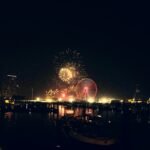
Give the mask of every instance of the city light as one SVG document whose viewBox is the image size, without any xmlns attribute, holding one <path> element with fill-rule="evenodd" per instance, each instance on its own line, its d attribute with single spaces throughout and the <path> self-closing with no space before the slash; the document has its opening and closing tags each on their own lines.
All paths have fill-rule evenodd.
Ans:
<svg viewBox="0 0 150 150">
<path fill-rule="evenodd" d="M 39 101 L 40 101 L 40 97 L 37 97 L 36 100 Z"/>
<path fill-rule="evenodd" d="M 128 102 L 131 103 L 135 103 L 135 99 L 128 99 Z"/>
<path fill-rule="evenodd" d="M 150 97 L 147 101 L 147 104 L 150 104 Z"/>
<path fill-rule="evenodd" d="M 101 115 L 97 115 L 97 117 L 102 118 L 102 116 Z"/>
<path fill-rule="evenodd" d="M 69 102 L 71 103 L 75 100 L 73 98 L 69 98 Z"/>
<path fill-rule="evenodd" d="M 108 123 L 111 124 L 111 120 L 109 120 Z"/>
<path fill-rule="evenodd" d="M 47 97 L 46 102 L 52 103 L 50 102 L 53 102 L 53 99 L 48 98 Z"/>
<path fill-rule="evenodd" d="M 63 97 L 61 98 L 63 98 L 67 97 L 66 96 L 65 92 L 64 94 L 63 92 L 61 96 Z"/>
<path fill-rule="evenodd" d="M 61 102 L 62 100 L 62 98 L 58 98 L 58 101 Z"/>
<path fill-rule="evenodd" d="M 125 101 L 121 100 L 120 99 L 120 103 L 123 103 Z"/>
<path fill-rule="evenodd" d="M 98 103 L 105 104 L 110 104 L 111 103 L 113 98 L 103 97 L 99 99 L 98 102 Z"/>
<path fill-rule="evenodd" d="M 10 103 L 13 105 L 16 103 L 13 101 Z"/>
<path fill-rule="evenodd" d="M 128 103 L 134 104 L 135 103 L 142 103 L 142 100 L 135 100 L 134 98 L 132 99 L 128 99 Z"/>
<path fill-rule="evenodd" d="M 140 100 L 138 100 L 137 103 L 142 103 L 142 101 Z"/>
<path fill-rule="evenodd" d="M 90 103 L 94 103 L 95 99 L 94 101 L 94 98 L 90 97 L 89 99 L 88 97 L 88 102 Z"/>
<path fill-rule="evenodd" d="M 5 103 L 8 104 L 9 104 L 9 100 L 5 100 Z"/>
<path fill-rule="evenodd" d="M 68 109 L 64 112 L 69 115 L 70 115 L 74 114 L 74 110 L 70 109 Z"/>
</svg>

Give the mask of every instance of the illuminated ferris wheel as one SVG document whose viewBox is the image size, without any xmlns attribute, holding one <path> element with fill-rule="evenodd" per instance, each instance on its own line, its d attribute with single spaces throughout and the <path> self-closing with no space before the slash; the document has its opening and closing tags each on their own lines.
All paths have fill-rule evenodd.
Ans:
<svg viewBox="0 0 150 150">
<path fill-rule="evenodd" d="M 95 98 L 97 93 L 97 86 L 95 82 L 91 79 L 87 78 L 83 78 L 85 79 L 81 79 L 78 83 L 76 87 L 76 90 L 77 98 L 80 100 L 86 101 L 90 98 Z"/>
</svg>

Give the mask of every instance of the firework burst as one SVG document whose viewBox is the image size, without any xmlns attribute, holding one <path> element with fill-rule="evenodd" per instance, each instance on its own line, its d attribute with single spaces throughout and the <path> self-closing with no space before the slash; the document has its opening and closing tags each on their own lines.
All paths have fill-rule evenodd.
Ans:
<svg viewBox="0 0 150 150">
<path fill-rule="evenodd" d="M 82 60 L 80 53 L 75 50 L 66 49 L 68 50 L 61 52 L 57 55 L 55 56 L 54 61 L 54 66 L 56 66 L 56 70 L 55 74 L 56 74 L 53 79 L 53 81 L 57 89 L 58 90 L 50 90 L 46 92 L 46 96 L 52 98 L 56 98 L 65 100 L 67 99 L 71 99 L 77 97 L 76 88 L 76 86 L 81 79 L 86 77 L 87 75 L 84 69 L 84 66 L 81 60 Z"/>
<path fill-rule="evenodd" d="M 67 82 L 69 85 L 73 79 L 74 80 L 77 76 L 78 74 L 78 72 L 74 66 L 70 64 L 65 65 L 64 67 L 60 68 L 59 73 L 58 72 L 59 77 L 63 82 Z"/>
<path fill-rule="evenodd" d="M 69 49 L 65 50 L 67 51 L 61 52 L 56 56 L 55 55 L 55 59 L 54 61 L 56 65 L 56 74 L 58 75 L 58 79 L 60 79 L 60 81 L 67 84 L 68 85 L 72 85 L 77 83 L 77 81 L 86 76 L 86 73 L 85 73 L 83 65 L 81 60 L 82 60 L 79 52 L 78 52 L 74 50 L 73 51 Z"/>
</svg>

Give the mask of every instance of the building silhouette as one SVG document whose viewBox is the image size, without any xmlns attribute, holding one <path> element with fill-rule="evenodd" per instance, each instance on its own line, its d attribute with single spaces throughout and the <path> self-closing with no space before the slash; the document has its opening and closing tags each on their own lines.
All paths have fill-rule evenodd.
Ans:
<svg viewBox="0 0 150 150">
<path fill-rule="evenodd" d="M 2 86 L 1 93 L 2 97 L 10 99 L 15 95 L 17 95 L 17 90 L 19 87 L 18 83 L 17 82 L 17 77 L 18 76 L 9 74 L 7 75 L 6 75 L 3 81 Z"/>
<path fill-rule="evenodd" d="M 137 83 L 136 87 L 133 98 L 136 102 L 137 101 L 142 99 L 141 91 L 139 85 Z"/>
</svg>

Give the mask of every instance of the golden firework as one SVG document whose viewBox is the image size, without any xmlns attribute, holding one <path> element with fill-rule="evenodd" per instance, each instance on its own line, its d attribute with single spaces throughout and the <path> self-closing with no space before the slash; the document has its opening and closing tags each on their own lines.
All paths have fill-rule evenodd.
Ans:
<svg viewBox="0 0 150 150">
<path fill-rule="evenodd" d="M 73 79 L 76 78 L 77 74 L 76 68 L 75 67 L 70 65 L 67 65 L 61 68 L 60 69 L 58 75 L 59 77 L 62 81 L 67 83 L 70 84 Z"/>
</svg>

